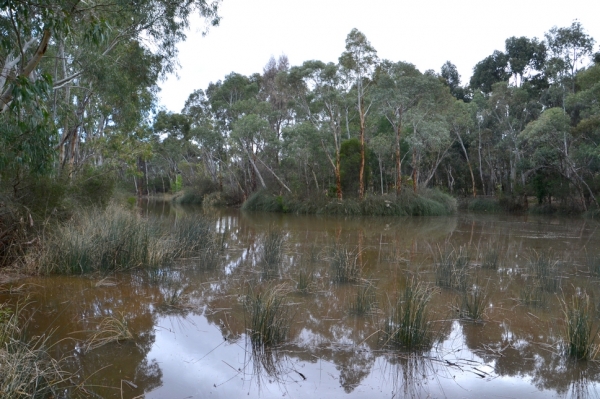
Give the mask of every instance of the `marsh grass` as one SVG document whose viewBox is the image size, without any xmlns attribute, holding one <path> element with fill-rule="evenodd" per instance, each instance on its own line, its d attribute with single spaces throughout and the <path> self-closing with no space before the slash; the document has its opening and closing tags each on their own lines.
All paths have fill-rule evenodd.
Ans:
<svg viewBox="0 0 600 399">
<path fill-rule="evenodd" d="M 172 226 L 142 217 L 119 206 L 112 205 L 104 209 L 86 209 L 77 217 L 60 226 L 45 239 L 39 253 L 33 257 L 41 269 L 47 273 L 74 274 L 121 271 L 137 268 L 157 268 L 167 265 L 176 259 L 200 253 L 213 244 L 214 238 L 210 222 L 200 217 L 191 217 L 179 220 Z"/>
<path fill-rule="evenodd" d="M 361 266 L 359 260 L 359 254 L 358 249 L 354 250 L 349 249 L 346 245 L 340 244 L 336 244 L 330 248 L 329 255 L 324 259 L 330 264 L 330 271 L 332 280 L 337 283 L 358 282 L 361 276 Z"/>
<path fill-rule="evenodd" d="M 536 284 L 544 291 L 551 293 L 556 293 L 560 288 L 561 282 L 561 278 L 559 274 L 559 269 L 560 261 L 553 259 L 552 253 L 545 252 L 539 253 L 535 251 L 532 251 L 528 260 L 528 271 Z"/>
<path fill-rule="evenodd" d="M 269 229 L 263 239 L 259 254 L 259 263 L 262 268 L 263 276 L 266 278 L 278 277 L 280 268 L 284 256 L 285 242 L 285 235 L 281 230 L 273 229 Z"/>
<path fill-rule="evenodd" d="M 287 302 L 286 297 L 289 292 L 289 288 L 283 284 L 273 286 L 269 286 L 261 288 L 254 288 L 250 286 L 244 304 L 246 329 L 253 347 L 262 349 L 278 345 L 282 343 L 287 339 L 291 323 L 292 317 L 289 304 Z"/>
<path fill-rule="evenodd" d="M 307 270 L 303 268 L 299 271 L 296 285 L 296 289 L 302 293 L 306 293 L 311 292 L 315 285 L 315 278 L 313 270 Z"/>
<path fill-rule="evenodd" d="M 526 285 L 520 290 L 519 295 L 519 300 L 522 304 L 535 307 L 542 307 L 547 306 L 550 295 L 540 287 L 539 282 L 534 281 L 531 285 Z"/>
<path fill-rule="evenodd" d="M 384 333 L 384 344 L 407 349 L 421 349 L 425 350 L 430 349 L 434 342 L 435 336 L 429 314 L 428 305 L 436 290 L 422 282 L 418 281 L 413 278 L 408 282 L 407 286 L 396 302 L 396 303 L 390 306 L 389 312 L 382 329 Z"/>
<path fill-rule="evenodd" d="M 596 276 L 600 276 L 600 254 L 590 254 L 586 252 L 586 263 L 590 273 Z"/>
<path fill-rule="evenodd" d="M 487 287 L 480 286 L 476 281 L 473 286 L 468 289 L 462 294 L 461 309 L 461 317 L 468 320 L 479 321 L 483 320 L 488 304 L 488 292 Z"/>
<path fill-rule="evenodd" d="M 17 305 L 14 310 L 9 310 L 5 305 L 0 305 L 0 397 L 5 398 L 42 398 L 59 397 L 64 393 L 69 380 L 72 375 L 64 370 L 64 359 L 56 360 L 50 356 L 49 336 L 44 335 L 27 341 L 24 332 L 27 322 L 22 320 L 22 305 Z"/>
<path fill-rule="evenodd" d="M 486 269 L 497 270 L 500 265 L 500 261 L 501 249 L 500 245 L 489 242 L 482 248 L 480 256 L 481 260 L 481 268 Z"/>
<path fill-rule="evenodd" d="M 595 326 L 593 305 L 590 304 L 590 299 L 587 293 L 583 292 L 572 296 L 568 301 L 563 294 L 559 299 L 564 319 L 564 324 L 565 352 L 571 357 L 584 360 L 589 359 L 594 359 L 600 350 L 600 347 L 594 342 L 598 333 L 598 327 Z"/>
<path fill-rule="evenodd" d="M 133 336 L 129 329 L 128 324 L 123 314 L 120 314 L 120 317 L 110 316 L 103 318 L 98 325 L 97 331 L 94 332 L 85 342 L 84 347 L 86 352 L 94 350 L 111 343 L 118 343 L 133 340 Z"/>
<path fill-rule="evenodd" d="M 433 251 L 436 285 L 443 288 L 455 289 L 459 291 L 464 292 L 469 287 L 469 278 L 470 256 L 465 246 L 460 246 L 458 249 L 448 243 L 442 247 L 438 245 L 437 251 Z"/>
<path fill-rule="evenodd" d="M 356 315 L 366 315 L 371 313 L 376 310 L 377 306 L 376 286 L 368 280 L 358 285 L 352 298 L 349 304 L 349 313 Z"/>
</svg>

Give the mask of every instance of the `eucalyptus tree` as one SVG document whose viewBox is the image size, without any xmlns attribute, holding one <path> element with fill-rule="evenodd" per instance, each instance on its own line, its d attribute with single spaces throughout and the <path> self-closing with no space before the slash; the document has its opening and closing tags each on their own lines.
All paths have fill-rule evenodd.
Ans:
<svg viewBox="0 0 600 399">
<path fill-rule="evenodd" d="M 492 86 L 496 83 L 506 81 L 510 78 L 510 73 L 508 70 L 508 58 L 506 54 L 496 49 L 493 54 L 478 62 L 473 69 L 473 74 L 470 80 L 470 86 L 475 91 L 480 91 L 486 94 L 492 92 Z"/>
<path fill-rule="evenodd" d="M 569 82 L 571 92 L 575 92 L 575 76 L 577 72 L 589 58 L 592 54 L 595 41 L 592 37 L 587 34 L 579 21 L 574 21 L 570 27 L 559 28 L 555 26 L 550 31 L 545 34 L 546 43 L 549 55 L 548 64 L 548 73 L 555 78 L 562 87 L 566 88 Z M 563 97 L 563 102 L 566 97 L 566 91 Z"/>
<path fill-rule="evenodd" d="M 407 110 L 406 114 L 407 122 L 411 129 L 408 139 L 412 152 L 412 169 L 413 191 L 417 192 L 419 183 L 426 187 L 435 175 L 438 167 L 446 155 L 453 141 L 450 135 L 446 115 L 448 108 L 455 100 L 451 95 L 448 89 L 439 79 L 433 71 L 428 71 L 412 81 L 415 92 L 419 93 L 414 106 Z M 421 178 L 421 172 L 424 172 L 425 178 Z"/>
<path fill-rule="evenodd" d="M 583 200 L 584 199 L 584 190 L 598 207 L 598 202 L 591 188 L 579 172 L 580 168 L 573 156 L 575 149 L 577 138 L 572 135 L 570 125 L 570 118 L 562 108 L 553 108 L 544 111 L 538 119 L 530 123 L 519 136 L 533 163 L 542 167 L 554 169 L 571 182 L 578 190 Z M 586 207 L 586 201 L 582 200 L 582 204 Z"/>
<path fill-rule="evenodd" d="M 359 134 L 361 161 L 359 177 L 359 199 L 362 200 L 364 196 L 365 183 L 365 143 L 366 117 L 372 105 L 364 103 L 370 101 L 367 97 L 372 84 L 372 76 L 378 61 L 377 53 L 363 33 L 354 28 L 348 35 L 346 39 L 346 51 L 340 56 L 339 61 L 341 67 L 341 71 L 348 83 L 352 85 L 355 90 L 356 100 L 356 107 L 359 118 Z"/>
<path fill-rule="evenodd" d="M 374 95 L 375 102 L 377 109 L 393 127 L 395 134 L 396 190 L 396 194 L 400 195 L 402 188 L 402 176 L 401 171 L 402 167 L 401 144 L 403 128 L 407 118 L 407 112 L 412 108 L 417 106 L 423 93 L 418 82 L 422 75 L 413 64 L 402 62 L 393 63 L 385 59 L 379 66 L 377 72 L 377 84 Z"/>
<path fill-rule="evenodd" d="M 546 59 L 547 48 L 544 42 L 540 42 L 537 38 L 530 39 L 526 37 L 513 37 L 508 38 L 505 42 L 505 49 L 508 60 L 509 70 L 513 77 L 516 86 L 520 86 L 524 80 L 529 80 L 543 71 Z"/>
<path fill-rule="evenodd" d="M 81 137 L 98 131 L 102 137 L 109 126 L 114 132 L 120 123 L 138 120 L 147 111 L 156 93 L 156 80 L 173 69 L 177 42 L 185 38 L 184 30 L 189 26 L 190 16 L 197 11 L 206 20 L 213 24 L 218 24 L 218 1 L 194 0 L 144 0 L 135 2 L 98 0 L 87 1 L 67 0 L 14 1 L 8 0 L 0 4 L 0 122 L 21 132 L 10 145 L 14 148 L 21 147 L 16 158 L 4 160 L 12 165 L 26 158 L 33 169 L 37 156 L 52 162 L 54 151 L 59 150 L 61 165 L 68 157 L 70 165 L 74 163 L 81 144 Z M 134 124 L 129 124 L 122 129 L 132 131 Z M 97 162 L 102 162 L 101 157 L 94 157 Z M 138 117 L 130 118 L 135 113 Z"/>
<path fill-rule="evenodd" d="M 476 106 L 473 104 L 467 104 L 460 100 L 456 100 L 451 106 L 448 113 L 448 123 L 451 131 L 456 137 L 465 158 L 470 174 L 472 186 L 472 193 L 473 197 L 477 197 L 477 193 L 473 169 L 469 155 L 465 143 L 466 139 L 470 137 L 475 124 L 475 112 Z"/>
<path fill-rule="evenodd" d="M 342 138 L 342 119 L 346 102 L 344 94 L 344 84 L 343 79 L 339 72 L 339 68 L 336 64 L 330 63 L 326 64 L 320 61 L 306 61 L 299 67 L 292 68 L 289 75 L 290 83 L 295 89 L 296 105 L 302 118 L 308 120 L 321 134 L 320 143 L 333 169 L 336 183 L 336 196 L 340 201 L 343 196 L 341 178 L 341 170 L 340 153 Z"/>
</svg>

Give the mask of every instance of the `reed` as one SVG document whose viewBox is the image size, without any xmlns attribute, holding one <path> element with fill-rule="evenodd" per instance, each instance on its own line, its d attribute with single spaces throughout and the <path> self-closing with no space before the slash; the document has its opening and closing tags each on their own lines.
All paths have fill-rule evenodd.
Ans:
<svg viewBox="0 0 600 399">
<path fill-rule="evenodd" d="M 479 286 L 476 282 L 472 287 L 464 292 L 462 296 L 461 311 L 461 317 L 467 319 L 475 321 L 480 321 L 484 318 L 488 303 L 488 291 L 486 287 Z"/>
<path fill-rule="evenodd" d="M 594 311 L 589 298 L 588 294 L 584 292 L 572 295 L 569 301 L 563 296 L 559 298 L 563 314 L 564 325 L 565 351 L 571 357 L 584 360 L 590 359 L 594 359 L 600 349 L 594 342 L 598 332 L 598 327 L 594 327 Z"/>
<path fill-rule="evenodd" d="M 296 285 L 297 290 L 303 293 L 307 293 L 311 291 L 315 284 L 314 271 L 308 271 L 303 268 L 299 271 L 298 275 L 298 279 Z"/>
<path fill-rule="evenodd" d="M 428 305 L 436 290 L 429 286 L 421 282 L 417 281 L 413 278 L 409 282 L 406 288 L 395 304 L 390 307 L 388 316 L 384 323 L 383 329 L 385 336 L 385 343 L 395 347 L 401 347 L 407 349 L 430 349 L 434 341 L 434 335 L 428 309 Z"/>
<path fill-rule="evenodd" d="M 331 277 L 334 282 L 339 283 L 358 282 L 361 276 L 361 266 L 358 257 L 358 250 L 351 250 L 346 245 L 336 244 L 330 249 L 330 254 L 326 259 L 330 266 Z"/>
<path fill-rule="evenodd" d="M 259 252 L 259 263 L 262 267 L 263 277 L 268 278 L 277 277 L 279 274 L 279 270 L 284 257 L 285 239 L 285 235 L 281 230 L 273 229 L 269 229 L 262 241 L 262 245 Z"/>
<path fill-rule="evenodd" d="M 270 347 L 283 343 L 288 336 L 292 318 L 290 312 L 290 307 L 285 299 L 289 291 L 288 286 L 280 285 L 267 287 L 262 289 L 254 289 L 250 287 L 244 304 L 245 314 L 246 329 L 253 347 L 258 348 Z"/>
<path fill-rule="evenodd" d="M 376 286 L 368 281 L 367 282 L 360 284 L 356 287 L 356 291 L 349 305 L 349 309 L 350 313 L 357 315 L 365 315 L 370 313 L 374 311 L 377 307 Z"/>
<path fill-rule="evenodd" d="M 528 270 L 530 274 L 542 290 L 551 293 L 555 293 L 560 289 L 561 283 L 561 279 L 558 272 L 560 263 L 558 260 L 553 259 L 552 253 L 546 252 L 539 253 L 536 251 L 532 251 L 528 260 Z"/>
<path fill-rule="evenodd" d="M 47 335 L 27 340 L 23 332 L 25 325 L 23 323 L 21 314 L 22 306 L 17 306 L 12 312 L 4 306 L 0 306 L 0 344 L 0 398 L 41 398 L 62 397 L 71 375 L 63 369 L 64 361 L 51 358 L 49 340 Z"/>
<path fill-rule="evenodd" d="M 196 215 L 187 215 L 187 216 L 176 220 L 172 225 L 170 233 L 170 237 L 173 243 L 174 258 L 179 258 L 193 256 L 201 253 L 214 244 L 214 239 L 213 225 L 209 219 Z"/>
<path fill-rule="evenodd" d="M 481 256 L 481 267 L 484 269 L 488 269 L 497 270 L 500 264 L 500 259 L 501 249 L 499 245 L 488 242 L 484 247 Z"/>
</svg>

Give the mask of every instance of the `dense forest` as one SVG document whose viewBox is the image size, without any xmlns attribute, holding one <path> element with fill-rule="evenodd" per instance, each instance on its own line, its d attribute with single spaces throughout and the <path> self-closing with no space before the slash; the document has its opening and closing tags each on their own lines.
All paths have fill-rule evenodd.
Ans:
<svg viewBox="0 0 600 399">
<path fill-rule="evenodd" d="M 106 202 L 115 185 L 135 196 L 177 192 L 180 201 L 233 205 L 247 204 L 248 209 L 315 212 L 317 208 L 298 204 L 350 201 L 359 205 L 376 197 L 389 201 L 406 195 L 436 197 L 497 198 L 510 210 L 525 209 L 533 196 L 543 206 L 582 211 L 598 207 L 600 156 L 600 53 L 595 52 L 595 42 L 577 20 L 567 27 L 552 27 L 542 38 L 507 37 L 503 51 L 497 50 L 474 66 L 471 80 L 463 84 L 455 66 L 449 60 L 439 70 L 420 71 L 410 62 L 381 59 L 364 34 L 354 28 L 346 37 L 346 48 L 335 64 L 312 60 L 291 66 L 285 55 L 269 60 L 262 71 L 249 76 L 233 72 L 203 89 L 193 90 L 179 114 L 157 109 L 158 82 L 176 68 L 176 44 L 184 38 L 191 14 L 199 12 L 208 26 L 218 24 L 218 3 L 204 0 L 76 1 L 3 1 L 0 12 L 0 131 L 0 184 L 4 200 L 48 212 L 68 193 L 83 200 Z M 33 202 L 41 195 L 44 206 Z"/>
</svg>

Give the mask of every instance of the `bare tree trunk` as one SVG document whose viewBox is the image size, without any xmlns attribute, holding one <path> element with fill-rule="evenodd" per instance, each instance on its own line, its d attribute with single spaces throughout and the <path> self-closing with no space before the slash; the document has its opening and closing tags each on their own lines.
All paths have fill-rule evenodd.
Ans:
<svg viewBox="0 0 600 399">
<path fill-rule="evenodd" d="M 361 161 L 359 175 L 359 200 L 362 200 L 364 197 L 364 184 L 365 178 L 364 174 L 365 170 L 365 123 L 364 102 L 361 96 L 359 103 L 360 129 L 360 151 Z"/>
<path fill-rule="evenodd" d="M 396 195 L 400 197 L 402 189 L 401 158 L 401 154 L 400 141 L 402 124 L 401 120 L 402 116 L 402 112 L 400 109 L 400 116 L 396 131 L 396 147 L 395 151 L 396 161 L 396 174 L 397 178 L 396 191 Z"/>
</svg>

